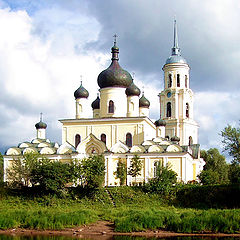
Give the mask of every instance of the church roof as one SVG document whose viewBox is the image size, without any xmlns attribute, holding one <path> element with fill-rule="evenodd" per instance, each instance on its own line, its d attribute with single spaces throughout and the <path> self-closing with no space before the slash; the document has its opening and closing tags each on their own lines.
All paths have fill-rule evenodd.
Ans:
<svg viewBox="0 0 240 240">
<path fill-rule="evenodd" d="M 88 98 L 89 94 L 89 92 L 83 87 L 82 82 L 81 80 L 81 85 L 80 86 L 74 93 L 74 95 L 75 99 L 84 98 Z"/>
<path fill-rule="evenodd" d="M 97 80 L 100 88 L 115 87 L 127 88 L 128 87 L 132 84 L 133 80 L 129 72 L 121 68 L 118 61 L 119 59 L 118 57 L 119 49 L 116 45 L 116 39 L 112 48 L 112 62 L 110 66 L 105 70 L 100 73 Z"/>
<path fill-rule="evenodd" d="M 174 20 L 174 42 L 172 50 L 172 53 L 170 57 L 166 60 L 166 64 L 177 63 L 185 63 L 186 65 L 187 61 L 181 56 L 181 51 L 178 45 L 178 40 L 177 27 L 176 20 Z"/>
<path fill-rule="evenodd" d="M 139 100 L 139 107 L 148 108 L 150 107 L 150 103 L 148 99 L 144 96 L 144 92 L 142 96 Z"/>
<path fill-rule="evenodd" d="M 133 83 L 125 90 L 126 95 L 129 96 L 139 96 L 141 92 L 139 88 Z"/>
</svg>

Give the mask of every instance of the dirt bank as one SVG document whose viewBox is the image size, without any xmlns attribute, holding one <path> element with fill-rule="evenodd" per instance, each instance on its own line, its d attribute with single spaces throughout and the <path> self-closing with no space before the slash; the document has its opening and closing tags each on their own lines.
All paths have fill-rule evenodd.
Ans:
<svg viewBox="0 0 240 240">
<path fill-rule="evenodd" d="M 212 233 L 201 233 L 195 234 L 177 233 L 165 231 L 158 230 L 154 231 L 135 232 L 127 233 L 122 233 L 114 232 L 114 224 L 106 221 L 99 221 L 89 225 L 85 225 L 80 227 L 72 228 L 61 230 L 39 230 L 19 229 L 0 230 L 0 234 L 13 235 L 11 236 L 18 235 L 26 236 L 37 235 L 61 235 L 70 236 L 78 238 L 90 238 L 94 240 L 109 240 L 115 235 L 143 236 L 144 237 L 164 237 L 185 236 L 189 236 L 222 237 L 230 236 L 233 237 L 240 237 L 240 234 L 234 234 Z"/>
</svg>

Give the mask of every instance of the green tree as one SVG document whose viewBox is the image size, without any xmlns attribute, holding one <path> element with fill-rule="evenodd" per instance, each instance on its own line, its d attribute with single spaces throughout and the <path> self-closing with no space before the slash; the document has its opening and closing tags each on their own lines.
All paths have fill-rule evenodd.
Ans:
<svg viewBox="0 0 240 240">
<path fill-rule="evenodd" d="M 229 155 L 233 157 L 233 161 L 236 162 L 240 163 L 240 128 L 238 127 L 233 127 L 229 125 L 228 126 L 224 128 L 224 129 L 221 133 L 221 135 L 223 138 L 222 142 L 224 146 L 224 151 L 228 152 Z"/>
<path fill-rule="evenodd" d="M 149 182 L 146 187 L 152 192 L 157 192 L 164 195 L 168 195 L 170 192 L 174 184 L 176 184 L 177 180 L 177 173 L 172 170 L 171 169 L 170 165 L 162 166 L 164 165 L 159 162 L 159 164 L 157 164 L 156 171 L 156 176 L 152 179 L 149 180 Z"/>
<path fill-rule="evenodd" d="M 27 153 L 22 156 L 15 159 L 13 159 L 11 166 L 7 171 L 7 173 L 8 183 L 13 186 L 18 187 L 26 186 L 30 186 L 33 184 L 32 179 L 32 171 L 36 166 L 39 160 L 40 156 L 39 154 L 31 153 Z"/>
<path fill-rule="evenodd" d="M 142 166 L 142 160 L 138 157 L 140 156 L 136 155 L 132 158 L 130 166 L 128 170 L 128 175 L 132 175 L 130 176 L 135 177 L 135 184 L 136 182 L 136 177 L 141 174 Z"/>
<path fill-rule="evenodd" d="M 82 175 L 83 185 L 90 189 L 98 188 L 103 186 L 104 182 L 105 174 L 105 160 L 103 156 L 101 155 L 93 155 L 88 158 L 82 160 Z"/>
<path fill-rule="evenodd" d="M 0 152 L 0 186 L 3 182 L 4 172 L 4 163 L 2 154 Z"/>
<path fill-rule="evenodd" d="M 229 179 L 232 184 L 240 184 L 240 164 L 236 162 L 233 162 L 233 163 L 229 165 Z"/>
<path fill-rule="evenodd" d="M 74 161 L 71 161 L 70 165 L 72 178 L 73 183 L 77 185 L 80 184 L 82 184 L 83 173 L 83 169 L 82 166 L 81 161 L 80 161 L 76 159 L 72 160 Z"/>
<path fill-rule="evenodd" d="M 72 182 L 73 177 L 72 174 L 72 167 L 70 164 L 53 161 L 51 161 L 48 159 L 43 159 L 37 163 L 35 167 L 31 172 L 32 181 L 34 185 L 38 185 L 42 190 L 45 193 L 62 193 L 65 188 L 66 184 Z"/>
<path fill-rule="evenodd" d="M 212 148 L 207 151 L 203 150 L 201 152 L 201 156 L 204 160 L 206 163 L 202 171 L 199 176 L 198 176 L 202 184 L 206 185 L 213 184 L 225 184 L 229 182 L 228 173 L 229 168 L 227 163 L 225 157 L 219 153 L 218 149 L 214 148 Z"/>
<path fill-rule="evenodd" d="M 120 184 L 121 186 L 125 184 L 126 183 L 127 171 L 126 164 L 124 160 L 120 159 L 119 160 L 117 165 L 117 169 L 116 172 L 113 173 L 117 176 L 116 177 L 120 179 Z"/>
</svg>

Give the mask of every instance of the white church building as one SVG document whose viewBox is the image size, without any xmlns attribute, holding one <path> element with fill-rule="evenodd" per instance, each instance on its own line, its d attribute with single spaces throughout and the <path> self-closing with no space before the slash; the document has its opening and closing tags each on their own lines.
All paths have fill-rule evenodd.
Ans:
<svg viewBox="0 0 240 240">
<path fill-rule="evenodd" d="M 116 186 L 120 184 L 114 173 L 119 161 L 125 162 L 127 168 L 131 165 L 131 160 L 136 154 L 140 157 L 143 166 L 141 173 L 136 179 L 128 175 L 126 181 L 127 185 L 145 182 L 154 177 L 156 167 L 159 162 L 164 165 L 168 164 L 177 174 L 178 181 L 186 182 L 196 180 L 198 175 L 202 170 L 205 163 L 200 157 L 200 146 L 198 142 L 198 125 L 194 119 L 193 93 L 189 86 L 190 80 L 189 72 L 190 68 L 186 60 L 182 57 L 178 43 L 176 20 L 174 26 L 174 43 L 171 54 L 163 67 L 164 75 L 164 89 L 159 94 L 160 112 L 160 119 L 154 122 L 149 118 L 150 102 L 134 83 L 131 75 L 119 65 L 119 49 L 116 44 L 116 39 L 111 50 L 112 54 L 110 67 L 100 73 L 97 79 L 100 93 L 92 103 L 92 118 L 86 118 L 86 107 L 89 103 L 88 99 L 89 93 L 82 85 L 74 92 L 76 111 L 74 118 L 58 120 L 62 123 L 62 145 L 52 142 L 46 138 L 46 131 L 47 125 L 41 121 L 35 125 L 38 134 L 32 141 L 20 143 L 18 146 L 9 148 L 4 155 L 4 181 L 8 180 L 7 173 L 13 159 L 20 159 L 24 153 L 32 152 L 39 153 L 53 160 L 65 162 L 75 159 L 80 160 L 94 154 L 100 154 L 104 156 L 106 169 L 105 180 L 105 186 Z"/>
</svg>

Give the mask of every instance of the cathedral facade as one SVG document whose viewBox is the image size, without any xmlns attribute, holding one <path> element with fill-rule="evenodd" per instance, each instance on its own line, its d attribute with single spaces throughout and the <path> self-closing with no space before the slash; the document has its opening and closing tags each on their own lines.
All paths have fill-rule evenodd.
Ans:
<svg viewBox="0 0 240 240">
<path fill-rule="evenodd" d="M 138 155 L 143 163 L 141 173 L 136 179 L 128 175 L 126 181 L 127 185 L 135 184 L 146 182 L 155 176 L 157 164 L 169 165 L 177 174 L 178 181 L 186 182 L 196 180 L 204 165 L 204 161 L 200 157 L 200 146 L 198 142 L 198 126 L 193 117 L 193 93 L 189 86 L 190 79 L 189 74 L 189 66 L 182 56 L 178 44 L 176 22 L 174 28 L 174 44 L 171 55 L 163 66 L 164 76 L 164 90 L 158 95 L 160 104 L 160 120 L 152 121 L 149 117 L 150 102 L 135 84 L 131 75 L 119 65 L 119 49 L 115 41 L 111 50 L 112 56 L 110 66 L 99 74 L 97 81 L 100 93 L 92 103 L 92 118 L 86 118 L 86 109 L 89 93 L 81 83 L 80 87 L 74 92 L 76 112 L 74 119 L 62 119 L 62 144 L 53 143 L 46 139 L 46 131 L 47 125 L 41 121 L 36 124 L 37 138 L 29 142 L 20 143 L 17 147 L 9 148 L 4 156 L 5 181 L 7 181 L 7 169 L 11 167 L 11 161 L 16 158 L 20 158 L 24 153 L 31 152 L 39 153 L 53 160 L 68 162 L 74 159 L 80 160 L 94 154 L 100 154 L 105 157 L 105 186 L 116 186 L 120 184 L 114 173 L 119 161 L 124 162 L 127 168 L 131 167 L 131 159 Z"/>
</svg>

